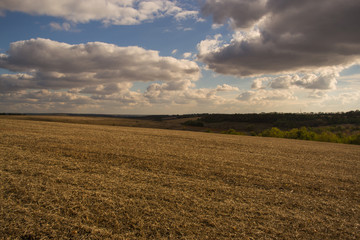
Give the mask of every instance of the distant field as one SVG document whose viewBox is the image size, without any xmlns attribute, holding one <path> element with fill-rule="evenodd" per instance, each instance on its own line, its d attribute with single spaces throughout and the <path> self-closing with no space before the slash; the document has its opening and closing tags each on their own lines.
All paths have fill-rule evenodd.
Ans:
<svg viewBox="0 0 360 240">
<path fill-rule="evenodd" d="M 75 116 L 48 115 L 0 115 L 0 119 L 28 120 L 36 121 L 53 122 L 71 123 L 82 124 L 97 125 L 112 126 L 125 126 L 132 127 L 153 128 L 167 129 L 184 130 L 200 130 L 205 131 L 206 129 L 195 128 L 190 126 L 185 126 L 181 124 L 192 118 L 180 119 L 168 119 L 160 121 L 151 120 L 147 120 L 139 118 L 138 119 L 126 118 L 104 117 Z"/>
<path fill-rule="evenodd" d="M 23 120 L 0 118 L 0 239 L 232 239 L 360 239 L 360 146 L 304 141 L 158 129 Z"/>
</svg>

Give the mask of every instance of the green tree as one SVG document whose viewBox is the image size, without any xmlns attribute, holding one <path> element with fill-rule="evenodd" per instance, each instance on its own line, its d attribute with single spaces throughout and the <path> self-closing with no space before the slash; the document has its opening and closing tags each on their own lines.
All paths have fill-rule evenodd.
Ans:
<svg viewBox="0 0 360 240">
<path fill-rule="evenodd" d="M 273 127 L 270 129 L 268 129 L 262 132 L 261 135 L 261 136 L 268 137 L 272 137 L 283 138 L 285 136 L 284 132 L 277 128 L 277 127 Z"/>
</svg>

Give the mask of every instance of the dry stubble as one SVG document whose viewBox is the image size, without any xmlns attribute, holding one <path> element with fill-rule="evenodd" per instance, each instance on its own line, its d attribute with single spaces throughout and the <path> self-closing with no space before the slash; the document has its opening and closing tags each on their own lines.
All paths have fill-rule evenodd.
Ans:
<svg viewBox="0 0 360 240">
<path fill-rule="evenodd" d="M 101 239 L 105 238 L 122 239 L 252 239 L 359 239 L 360 225 L 360 146 L 289 140 L 150 129 L 56 123 L 0 119 L 0 237 L 7 239 Z"/>
</svg>

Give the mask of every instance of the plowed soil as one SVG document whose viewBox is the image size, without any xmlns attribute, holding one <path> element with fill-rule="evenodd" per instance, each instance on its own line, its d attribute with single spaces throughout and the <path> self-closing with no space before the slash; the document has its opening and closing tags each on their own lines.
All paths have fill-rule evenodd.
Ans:
<svg viewBox="0 0 360 240">
<path fill-rule="evenodd" d="M 360 239 L 360 146 L 314 142 L 169 130 L 63 123 L 0 119 L 0 239 L 232 239 Z"/>
</svg>

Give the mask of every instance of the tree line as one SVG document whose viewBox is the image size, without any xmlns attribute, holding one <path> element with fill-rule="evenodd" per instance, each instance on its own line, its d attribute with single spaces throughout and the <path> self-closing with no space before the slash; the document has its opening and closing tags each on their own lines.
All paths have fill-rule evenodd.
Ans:
<svg viewBox="0 0 360 240">
<path fill-rule="evenodd" d="M 226 122 L 236 122 L 259 123 L 263 123 L 272 124 L 273 127 L 288 129 L 304 126 L 307 127 L 315 127 L 332 125 L 339 124 L 360 124 L 360 110 L 345 112 L 333 113 L 276 113 L 278 112 L 271 113 L 263 113 L 255 114 L 257 113 L 247 114 L 205 114 L 200 117 L 199 121 L 207 123 Z"/>
</svg>

